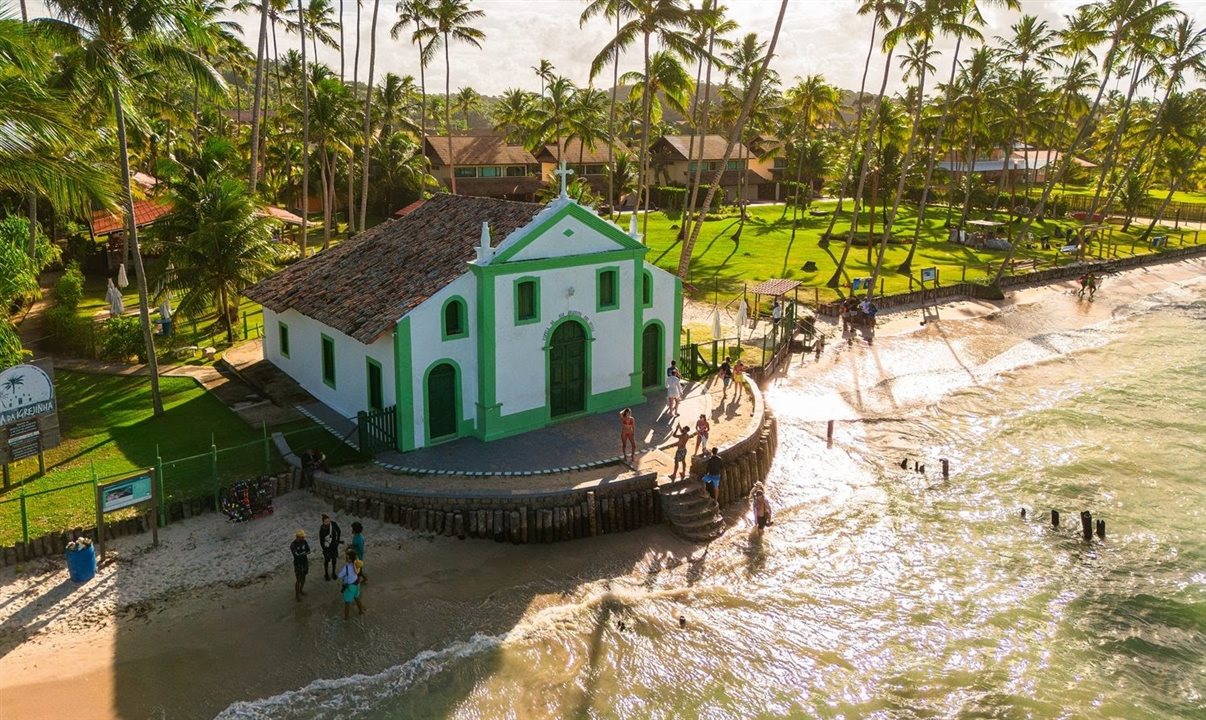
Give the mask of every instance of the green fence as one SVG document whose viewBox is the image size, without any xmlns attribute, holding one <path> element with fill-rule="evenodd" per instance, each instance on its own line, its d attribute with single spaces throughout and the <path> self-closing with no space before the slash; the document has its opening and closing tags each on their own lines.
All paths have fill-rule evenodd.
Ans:
<svg viewBox="0 0 1206 720">
<path fill-rule="evenodd" d="M 290 466 L 280 455 L 267 430 L 263 428 L 255 439 L 238 445 L 218 448 L 211 439 L 208 451 L 184 457 L 156 459 L 160 526 L 169 523 L 168 507 L 177 502 L 203 498 L 207 506 L 218 507 L 222 491 L 239 481 L 284 470 Z M 46 533 L 93 525 L 95 521 L 95 485 L 138 473 L 138 467 L 124 472 L 98 476 L 94 471 L 90 479 L 44 490 L 28 491 L 22 485 L 17 495 L 0 501 L 0 546 L 23 542 Z M 322 428 L 313 425 L 282 433 L 295 454 L 311 448 L 322 451 L 332 465 L 362 461 L 365 457 Z M 116 517 L 137 514 L 136 508 L 117 512 Z M 52 473 L 42 479 L 55 480 Z"/>
</svg>

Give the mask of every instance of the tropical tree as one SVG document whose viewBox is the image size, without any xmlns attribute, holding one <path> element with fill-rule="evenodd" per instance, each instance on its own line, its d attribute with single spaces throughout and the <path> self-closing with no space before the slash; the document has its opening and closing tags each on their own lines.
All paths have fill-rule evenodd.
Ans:
<svg viewBox="0 0 1206 720">
<path fill-rule="evenodd" d="M 508 142 L 532 147 L 533 128 L 537 125 L 537 109 L 539 97 L 528 91 L 517 88 L 508 88 L 493 106 L 491 112 L 494 130 L 504 134 Z"/>
<path fill-rule="evenodd" d="M 308 218 L 310 210 L 310 189 L 309 174 L 311 161 L 310 138 L 311 125 L 310 108 L 311 91 L 306 58 L 306 15 L 302 4 L 303 0 L 297 0 L 297 8 L 298 21 L 296 27 L 299 34 L 300 42 L 299 88 L 303 106 L 303 136 L 301 150 L 302 180 L 302 191 L 301 204 L 303 221 L 300 230 L 300 256 L 306 258 Z"/>
<path fill-rule="evenodd" d="M 219 91 L 225 85 L 212 66 L 200 56 L 187 49 L 180 36 L 187 8 L 177 0 L 49 0 L 48 4 L 59 14 L 59 19 L 39 22 L 45 31 L 56 38 L 68 79 L 78 84 L 80 89 L 110 102 L 115 121 L 126 216 L 126 253 L 133 261 L 139 298 L 139 312 L 150 373 L 153 410 L 156 417 L 163 412 L 158 380 L 158 368 L 150 322 L 147 285 L 134 217 L 131 171 L 125 109 L 130 98 L 157 67 L 169 73 L 184 73 L 208 89 Z"/>
<path fill-rule="evenodd" d="M 568 137 L 579 141 L 579 149 L 578 166 L 582 166 L 585 152 L 588 148 L 593 151 L 599 141 L 606 138 L 604 127 L 604 118 L 606 117 L 609 101 L 606 93 L 596 88 L 580 88 L 574 95 L 571 101 L 570 119 L 567 127 Z"/>
<path fill-rule="evenodd" d="M 434 4 L 436 0 L 402 0 L 398 5 L 399 18 L 391 29 L 391 38 L 396 39 L 413 23 L 414 29 L 411 35 L 412 42 L 418 46 L 419 54 L 420 90 L 420 114 L 419 121 L 420 131 L 419 144 L 421 153 L 425 151 L 427 123 L 427 98 L 425 78 L 425 70 L 428 64 L 428 56 L 427 47 L 430 43 L 430 34 L 423 32 L 429 25 L 434 13 Z M 424 199 L 425 189 L 421 184 L 419 199 Z"/>
<path fill-rule="evenodd" d="M 173 292 L 177 300 L 177 311 L 192 317 L 203 315 L 210 307 L 217 307 L 220 325 L 226 329 L 228 341 L 233 342 L 240 296 L 243 290 L 276 270 L 277 250 L 273 242 L 270 222 L 258 213 L 258 205 L 243 183 L 222 173 L 204 175 L 190 172 L 185 178 L 171 184 L 169 195 L 173 210 L 156 223 L 151 234 L 151 246 L 159 252 L 159 279 L 162 287 Z"/>
<path fill-rule="evenodd" d="M 359 217 L 359 226 L 361 230 L 366 229 L 369 186 L 369 173 L 371 162 L 372 130 L 372 103 L 374 95 L 373 89 L 376 49 L 376 34 L 379 11 L 380 0 L 373 0 L 373 10 L 370 29 L 370 48 L 367 84 L 363 117 L 362 162 L 361 167 L 361 197 Z M 350 218 L 353 210 L 349 203 L 348 213 Z M 357 46 L 357 64 L 359 53 L 359 40 Z M 359 23 L 357 23 L 357 37 L 359 38 Z M 360 4 L 357 0 L 358 9 Z"/>
<path fill-rule="evenodd" d="M 470 115 L 481 110 L 483 106 L 483 98 L 475 89 L 470 86 L 466 86 L 459 89 L 452 101 L 452 111 L 461 115 L 463 119 L 463 130 L 468 131 L 471 123 Z"/>
<path fill-rule="evenodd" d="M 541 81 L 541 85 L 540 98 L 544 96 L 546 84 L 552 82 L 555 76 L 555 68 L 552 62 L 548 59 L 542 58 L 537 66 L 531 68 Z"/>
<path fill-rule="evenodd" d="M 688 168 L 695 164 L 694 177 L 688 178 L 688 192 L 684 214 L 679 233 L 680 241 L 685 239 L 694 218 L 703 171 L 704 139 L 709 131 L 711 108 L 711 78 L 717 50 L 731 49 L 732 43 L 724 36 L 738 29 L 736 22 L 726 17 L 727 8 L 718 4 L 718 0 L 703 0 L 701 7 L 691 15 L 697 43 L 706 50 L 698 59 L 695 91 L 691 115 L 692 134 L 689 143 Z M 700 138 L 698 160 L 694 155 L 696 135 Z M 702 101 L 699 95 L 701 76 L 704 87 Z"/>
<path fill-rule="evenodd" d="M 620 52 L 616 51 L 612 56 L 613 74 L 607 129 L 608 157 L 608 203 L 614 210 L 616 194 L 612 179 L 618 174 L 613 172 L 614 150 L 616 138 L 615 121 L 617 102 Z M 586 0 L 587 6 L 580 15 L 579 22 L 580 28 L 597 15 L 614 18 L 616 22 L 615 37 L 619 37 L 622 19 L 631 16 L 635 9 L 631 0 Z M 592 82 L 605 63 L 598 65 L 592 64 L 590 78 Z"/>
<path fill-rule="evenodd" d="M 355 131 L 355 99 L 349 87 L 332 76 L 312 78 L 312 99 L 311 116 L 313 139 L 318 156 L 320 176 L 323 188 L 322 200 L 323 204 L 324 227 L 323 250 L 328 249 L 334 224 L 334 208 L 336 201 L 336 182 L 339 158 L 351 154 L 351 139 Z M 329 71 L 323 66 L 315 66 L 315 70 Z M 353 209 L 349 206 L 348 210 L 349 216 Z"/>
<path fill-rule="evenodd" d="M 449 55 L 450 44 L 454 41 L 460 41 L 480 49 L 486 33 L 470 24 L 484 17 L 483 11 L 472 9 L 468 0 L 438 0 L 431 8 L 428 17 L 430 24 L 421 26 L 414 33 L 425 41 L 424 62 L 428 61 L 441 47 L 444 51 L 446 70 L 444 107 L 445 123 L 448 141 L 450 188 L 452 194 L 456 194 L 455 156 L 453 151 L 451 117 L 451 73 Z"/>
</svg>

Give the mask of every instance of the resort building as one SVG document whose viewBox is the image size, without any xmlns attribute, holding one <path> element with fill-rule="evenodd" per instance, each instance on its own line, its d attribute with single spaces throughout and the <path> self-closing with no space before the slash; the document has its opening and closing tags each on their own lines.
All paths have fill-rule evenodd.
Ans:
<svg viewBox="0 0 1206 720">
<path fill-rule="evenodd" d="M 425 140 L 425 153 L 430 163 L 431 173 L 446 188 L 451 189 L 452 166 L 455 159 L 456 194 L 530 202 L 543 184 L 540 162 L 522 146 L 507 143 L 504 137 L 492 135 L 474 135 L 469 136 L 451 136 L 451 156 L 448 136 L 428 136 Z"/>
<path fill-rule="evenodd" d="M 679 350 L 682 287 L 679 279 L 645 261 L 648 248 L 638 239 L 563 194 L 547 205 L 439 193 L 409 211 L 327 251 L 298 262 L 247 290 L 244 295 L 264 306 L 264 355 L 325 405 L 349 419 L 364 411 L 396 419 L 396 449 L 406 451 L 465 436 L 491 441 L 571 418 L 642 402 L 646 391 L 664 386 L 664 368 Z"/>
<path fill-rule="evenodd" d="M 546 144 L 535 153 L 535 158 L 540 162 L 542 179 L 552 178 L 559 162 L 563 160 L 574 173 L 573 179 L 583 178 L 588 182 L 594 192 L 606 197 L 608 189 L 608 182 L 606 170 L 608 165 L 608 148 L 606 142 L 601 141 L 592 148 L 576 138 L 565 141 L 559 157 L 557 144 Z M 617 143 L 612 150 L 613 157 L 621 153 L 631 153 L 624 145 Z"/>
<path fill-rule="evenodd" d="M 1007 158 L 1000 147 L 978 156 L 972 163 L 967 163 L 962 153 L 949 154 L 945 161 L 939 163 L 937 167 L 948 172 L 956 178 L 961 177 L 969 172 L 979 175 L 990 181 L 999 180 L 1003 172 L 1009 172 L 1008 183 L 1026 183 L 1028 174 L 1031 183 L 1044 183 L 1047 179 L 1049 170 L 1057 170 L 1062 166 L 1064 154 L 1058 150 L 1033 148 L 1023 144 L 1017 144 Z M 1072 157 L 1072 169 L 1087 169 L 1096 167 L 1095 164 L 1077 157 Z"/>
<path fill-rule="evenodd" d="M 774 198 L 774 186 L 769 170 L 774 161 L 760 161 L 747 146 L 738 142 L 728 162 L 724 161 L 728 140 L 720 135 L 695 136 L 694 143 L 691 136 L 681 135 L 674 136 L 668 135 L 655 140 L 651 148 L 652 157 L 663 156 L 666 162 L 663 167 L 658 168 L 658 172 L 673 185 L 689 187 L 694 178 L 697 165 L 702 162 L 703 170 L 701 185 L 706 188 L 715 172 L 724 162 L 724 171 L 721 177 L 720 189 L 724 191 L 727 202 L 734 202 L 738 200 L 752 201 Z M 762 198 L 769 193 L 770 198 Z"/>
</svg>

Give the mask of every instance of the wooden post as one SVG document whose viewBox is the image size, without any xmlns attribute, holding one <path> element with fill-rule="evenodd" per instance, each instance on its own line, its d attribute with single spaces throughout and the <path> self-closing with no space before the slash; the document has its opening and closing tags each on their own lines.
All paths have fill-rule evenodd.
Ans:
<svg viewBox="0 0 1206 720">
<path fill-rule="evenodd" d="M 944 481 L 949 480 L 949 460 L 943 457 L 940 461 L 942 469 L 942 473 Z"/>
<path fill-rule="evenodd" d="M 966 268 L 967 270 L 966 264 L 963 264 L 962 267 L 961 282 L 966 282 Z"/>
<path fill-rule="evenodd" d="M 1080 513 L 1083 536 L 1086 541 L 1091 540 L 1092 536 L 1092 520 L 1091 511 L 1085 510 Z"/>
<path fill-rule="evenodd" d="M 1105 521 L 1099 518 L 1096 523 L 1096 532 L 1098 537 L 1103 540 L 1105 539 Z"/>
<path fill-rule="evenodd" d="M 827 427 L 827 448 L 832 448 L 833 444 L 834 426 L 834 420 L 829 420 Z"/>
<path fill-rule="evenodd" d="M 1060 518 L 1059 511 L 1053 509 L 1051 517 L 1052 521 L 1052 525 L 1053 529 L 1059 529 L 1059 524 Z"/>
</svg>

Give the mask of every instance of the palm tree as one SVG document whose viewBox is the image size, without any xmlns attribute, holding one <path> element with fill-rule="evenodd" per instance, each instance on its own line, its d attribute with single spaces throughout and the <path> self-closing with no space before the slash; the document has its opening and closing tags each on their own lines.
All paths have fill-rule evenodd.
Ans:
<svg viewBox="0 0 1206 720">
<path fill-rule="evenodd" d="M 425 152 L 427 121 L 427 98 L 425 80 L 425 70 L 428 64 L 427 43 L 423 40 L 427 36 L 423 31 L 429 24 L 434 12 L 434 0 L 404 0 L 398 3 L 399 18 L 391 29 L 391 38 L 396 39 L 412 22 L 415 28 L 411 36 L 412 42 L 418 46 L 419 54 L 420 88 L 420 134 L 419 143 L 421 156 L 425 157 Z M 419 185 L 419 199 L 425 198 L 425 185 Z"/>
<path fill-rule="evenodd" d="M 613 53 L 613 76 L 607 129 L 609 180 L 608 205 L 613 208 L 616 196 L 613 179 L 618 175 L 611 166 L 614 161 L 614 147 L 616 138 L 615 127 L 619 70 L 619 52 Z M 586 0 L 588 5 L 581 14 L 579 20 L 580 28 L 595 15 L 601 14 L 607 17 L 614 17 L 616 21 L 616 37 L 620 34 L 622 19 L 631 15 L 634 11 L 633 3 L 629 0 Z M 592 63 L 590 78 L 592 83 L 598 72 Z"/>
<path fill-rule="evenodd" d="M 128 93 L 136 92 L 136 81 L 146 77 L 147 69 L 158 66 L 169 71 L 186 72 L 209 89 L 220 90 L 224 85 L 213 67 L 201 57 L 177 44 L 172 34 L 179 32 L 186 8 L 174 0 L 49 0 L 48 4 L 59 13 L 60 19 L 40 21 L 40 25 L 57 39 L 63 64 L 78 82 L 89 84 L 99 95 L 111 97 L 116 126 L 126 218 L 127 245 L 136 275 L 139 298 L 139 311 L 151 380 L 153 411 L 156 416 L 164 413 L 158 380 L 158 368 L 149 314 L 147 284 L 134 216 L 131 170 L 125 111 Z"/>
<path fill-rule="evenodd" d="M 252 111 L 251 148 L 249 155 L 249 188 L 251 193 L 255 194 L 258 178 L 258 163 L 260 150 L 261 112 L 261 105 L 264 95 L 264 81 L 268 36 L 269 5 L 268 0 L 262 0 L 259 4 L 260 16 L 260 26 L 257 44 L 253 105 Z"/>
<path fill-rule="evenodd" d="M 1202 159 L 1206 143 L 1206 93 L 1199 91 L 1190 96 L 1174 95 L 1166 110 L 1174 104 L 1178 106 L 1177 120 L 1166 119 L 1165 135 L 1173 144 L 1167 147 L 1161 155 L 1169 178 L 1169 189 L 1142 237 L 1145 241 L 1163 217 L 1172 198 Z"/>
<path fill-rule="evenodd" d="M 576 138 L 579 142 L 579 155 L 578 160 L 579 172 L 584 175 L 583 159 L 586 149 L 593 151 L 598 141 L 605 138 L 603 122 L 609 101 L 606 93 L 596 88 L 589 88 L 578 89 L 571 100 L 570 117 L 568 125 L 569 138 Z"/>
<path fill-rule="evenodd" d="M 998 42 L 1003 43 L 1002 58 L 1019 65 L 1015 96 L 1015 114 L 1018 123 L 1021 142 L 1028 145 L 1027 116 L 1026 108 L 1022 107 L 1026 100 L 1034 100 L 1042 85 L 1041 79 L 1035 73 L 1028 73 L 1027 65 L 1032 62 L 1043 71 L 1049 71 L 1055 66 L 1056 36 L 1048 27 L 1047 23 L 1031 15 L 1023 15 L 1021 19 L 1011 27 L 1012 37 L 1008 39 L 997 37 Z M 1024 170 L 1026 193 L 1028 198 L 1031 185 L 1029 164 L 1030 154 L 1028 146 L 1024 155 Z M 1013 149 L 1011 142 L 1006 149 L 1006 162 Z M 1012 173 L 1006 169 L 1002 174 L 1002 181 Z"/>
<path fill-rule="evenodd" d="M 301 158 L 302 170 L 302 193 L 301 204 L 303 220 L 300 231 L 300 254 L 303 260 L 306 256 L 310 192 L 309 171 L 311 162 L 310 141 L 311 120 L 310 115 L 310 100 L 311 92 L 307 67 L 305 30 L 306 26 L 306 17 L 301 0 L 297 0 L 298 4 L 297 14 L 299 18 L 296 26 L 300 39 L 300 49 L 299 83 L 303 106 L 303 134 Z"/>
<path fill-rule="evenodd" d="M 361 230 L 366 229 L 369 183 L 369 172 L 371 161 L 371 151 L 373 82 L 375 66 L 376 44 L 376 33 L 379 11 L 380 0 L 373 0 L 373 11 L 370 29 L 370 50 L 364 113 L 361 176 L 361 199 L 359 213 L 359 226 Z M 352 212 L 352 208 L 349 204 L 348 213 L 350 218 Z M 359 40 L 357 46 L 357 64 L 359 52 Z M 357 35 L 359 39 L 359 23 L 357 23 Z M 358 9 L 360 4 L 357 0 Z"/>
<path fill-rule="evenodd" d="M 485 33 L 469 24 L 484 17 L 484 12 L 470 8 L 469 0 L 438 0 L 431 9 L 430 24 L 415 31 L 416 35 L 426 40 L 425 61 L 429 60 L 431 55 L 442 47 L 444 51 L 446 68 L 446 81 L 444 114 L 448 137 L 450 188 L 452 194 L 456 194 L 455 158 L 452 145 L 451 106 L 451 75 L 449 53 L 451 41 L 456 40 L 481 48 L 481 43 L 485 38 Z"/>
<path fill-rule="evenodd" d="M 718 0 L 704 0 L 700 9 L 692 14 L 692 21 L 697 34 L 697 42 L 707 50 L 699 59 L 701 64 L 705 66 L 702 76 L 704 85 L 702 102 L 699 101 L 699 86 L 701 75 L 697 68 L 695 99 L 691 115 L 692 134 L 689 142 L 688 169 L 695 162 L 695 175 L 688 178 L 688 192 L 686 206 L 679 234 L 680 241 L 685 240 L 695 211 L 703 172 L 703 139 L 708 135 L 711 106 L 711 78 L 717 46 L 721 49 L 729 49 L 733 44 L 723 36 L 738 29 L 737 23 L 726 17 L 727 8 L 718 4 Z M 699 160 L 694 157 L 694 145 L 697 134 L 701 138 Z"/>
<path fill-rule="evenodd" d="M 349 140 L 354 127 L 355 100 L 349 87 L 333 77 L 318 77 L 312 79 L 313 93 L 312 115 L 311 119 L 323 188 L 324 239 L 323 251 L 329 247 L 333 225 L 334 206 L 336 201 L 336 183 L 337 159 L 350 153 Z M 324 66 L 315 66 L 315 69 L 327 70 Z"/>
<path fill-rule="evenodd" d="M 299 19 L 292 27 L 298 27 L 303 20 L 310 33 L 313 53 L 317 63 L 318 47 L 319 42 L 328 47 L 335 48 L 339 47 L 339 43 L 331 33 L 338 29 L 338 24 L 332 18 L 335 12 L 330 0 L 310 0 L 308 7 L 299 12 Z"/>
<path fill-rule="evenodd" d="M 554 72 L 555 68 L 550 60 L 542 58 L 537 66 L 531 68 L 535 73 L 541 82 L 540 98 L 544 98 L 545 88 L 547 83 L 551 83 L 556 74 Z"/>
<path fill-rule="evenodd" d="M 517 88 L 508 88 L 493 106 L 491 113 L 495 131 L 504 133 L 508 143 L 512 143 L 530 146 L 534 143 L 532 139 L 533 129 L 537 124 L 536 112 L 539 98 L 531 92 Z"/>
<path fill-rule="evenodd" d="M 782 0 L 775 26 L 767 51 L 760 66 L 753 76 L 742 111 L 738 117 L 729 135 L 725 154 L 719 167 L 713 177 L 702 206 L 705 210 L 710 207 L 721 180 L 726 164 L 731 157 L 740 133 L 760 91 L 762 82 L 774 53 L 780 34 L 788 0 Z M 694 224 L 692 232 L 683 245 L 677 274 L 681 278 L 685 278 L 694 244 L 697 240 L 706 215 L 701 214 Z"/>
<path fill-rule="evenodd" d="M 172 211 L 157 222 L 152 232 L 151 245 L 160 252 L 161 285 L 177 297 L 177 310 L 187 316 L 199 317 L 211 307 L 217 307 L 219 320 L 226 330 L 228 341 L 233 343 L 240 295 L 243 290 L 276 270 L 277 251 L 269 221 L 259 216 L 257 203 L 241 182 L 220 173 L 207 177 L 191 174 L 170 186 Z"/>
<path fill-rule="evenodd" d="M 570 80 L 564 77 L 555 77 L 550 81 L 546 90 L 547 94 L 537 99 L 533 113 L 533 124 L 528 140 L 531 149 L 552 141 L 556 143 L 558 165 L 561 161 L 564 146 L 572 121 L 574 97 L 578 91 Z"/>
<path fill-rule="evenodd" d="M 640 38 L 643 43 L 643 76 L 648 80 L 651 76 L 651 43 L 655 36 L 662 46 L 685 57 L 693 57 L 702 51 L 688 33 L 690 16 L 682 0 L 632 0 L 629 15 L 631 19 L 620 27 L 616 34 L 593 59 L 590 76 L 594 78 L 603 67 Z M 648 206 L 648 158 L 652 127 L 651 114 L 652 93 L 646 87 L 643 98 L 641 149 L 639 155 L 641 163 L 638 186 L 638 202 L 643 189 L 646 197 L 646 210 Z M 647 233 L 648 211 L 643 221 Z"/>
<path fill-rule="evenodd" d="M 673 52 L 660 51 L 653 54 L 648 65 L 650 73 L 649 77 L 638 71 L 633 71 L 623 74 L 620 78 L 621 84 L 632 84 L 630 95 L 641 99 L 642 103 L 649 106 L 650 118 L 661 118 L 662 110 L 661 106 L 662 98 L 676 112 L 686 114 L 688 100 L 694 89 L 694 83 L 686 69 Z"/>
<path fill-rule="evenodd" d="M 459 89 L 453 100 L 452 109 L 455 112 L 463 116 L 463 127 L 466 132 L 470 127 L 470 115 L 481 110 L 483 103 L 483 98 L 475 89 L 470 86 L 466 86 Z"/>
</svg>

